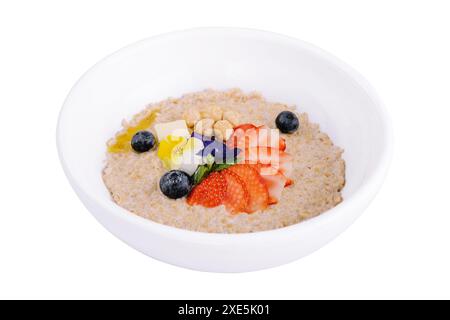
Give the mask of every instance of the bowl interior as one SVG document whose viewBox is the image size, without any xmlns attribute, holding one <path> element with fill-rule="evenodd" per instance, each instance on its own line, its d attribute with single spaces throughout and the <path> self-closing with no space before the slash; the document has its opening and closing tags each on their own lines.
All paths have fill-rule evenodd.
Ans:
<svg viewBox="0 0 450 320">
<path fill-rule="evenodd" d="M 207 88 L 224 89 L 238 87 L 246 91 L 259 91 L 269 100 L 296 105 L 300 111 L 308 113 L 312 121 L 320 124 L 321 129 L 330 135 L 335 144 L 345 149 L 344 158 L 346 162 L 346 185 L 343 191 L 344 199 L 349 199 L 371 174 L 378 164 L 385 148 L 386 134 L 384 119 L 377 104 L 358 82 L 329 57 L 316 48 L 295 40 L 267 33 L 241 30 L 207 29 L 170 34 L 145 40 L 125 48 L 102 60 L 84 75 L 71 91 L 61 114 L 58 133 L 60 153 L 67 171 L 79 187 L 96 200 L 110 206 L 114 206 L 100 176 L 105 156 L 105 142 L 120 129 L 121 119 L 130 117 L 149 103 Z"/>
</svg>

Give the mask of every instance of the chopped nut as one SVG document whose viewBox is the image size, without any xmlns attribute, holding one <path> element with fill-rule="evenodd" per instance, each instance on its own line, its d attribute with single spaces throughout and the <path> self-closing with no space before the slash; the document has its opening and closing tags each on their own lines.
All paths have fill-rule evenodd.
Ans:
<svg viewBox="0 0 450 320">
<path fill-rule="evenodd" d="M 209 107 L 202 112 L 202 116 L 205 118 L 210 118 L 214 120 L 215 121 L 222 120 L 222 115 L 223 113 L 222 108 L 216 105 L 213 105 Z"/>
<path fill-rule="evenodd" d="M 201 118 L 199 111 L 195 109 L 191 108 L 184 111 L 186 112 L 183 113 L 183 117 L 187 124 L 189 128 L 192 128 Z"/>
<path fill-rule="evenodd" d="M 240 117 L 239 113 L 232 110 L 228 110 L 223 113 L 223 120 L 226 120 L 230 122 L 233 126 L 234 127 L 238 126 L 240 123 Z"/>
<path fill-rule="evenodd" d="M 229 121 L 225 120 L 218 120 L 214 125 L 214 134 L 216 138 L 220 140 L 225 141 L 229 139 L 233 132 L 233 126 Z"/>
<path fill-rule="evenodd" d="M 202 119 L 198 121 L 195 125 L 194 130 L 194 132 L 201 134 L 205 136 L 212 136 L 213 134 L 213 130 L 214 120 L 210 118 L 205 118 L 207 119 Z"/>
</svg>

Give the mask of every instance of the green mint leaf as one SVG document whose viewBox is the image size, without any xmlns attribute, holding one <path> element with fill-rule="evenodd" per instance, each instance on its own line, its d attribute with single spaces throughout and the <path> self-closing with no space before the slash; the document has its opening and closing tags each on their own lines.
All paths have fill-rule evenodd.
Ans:
<svg viewBox="0 0 450 320">
<path fill-rule="evenodd" d="M 211 171 L 212 167 L 208 165 L 202 165 L 198 167 L 193 176 L 194 185 L 195 184 L 199 184 Z"/>
<path fill-rule="evenodd" d="M 220 171 L 229 167 L 235 164 L 233 163 L 224 163 L 220 164 L 214 164 L 213 169 L 212 167 L 212 171 Z"/>
<path fill-rule="evenodd" d="M 230 167 L 231 166 L 235 164 L 236 163 L 220 163 L 222 164 L 214 163 L 209 163 L 199 166 L 193 175 L 193 179 L 194 185 L 198 184 L 206 178 L 211 172 L 220 171 Z"/>
<path fill-rule="evenodd" d="M 210 168 L 214 163 L 215 159 L 213 155 L 212 154 L 208 154 L 205 158 L 206 165 L 207 164 Z"/>
</svg>

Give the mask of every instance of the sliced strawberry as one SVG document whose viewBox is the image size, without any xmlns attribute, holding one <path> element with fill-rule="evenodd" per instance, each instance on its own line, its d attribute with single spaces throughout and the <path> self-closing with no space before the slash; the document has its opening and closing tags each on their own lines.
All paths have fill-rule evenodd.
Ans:
<svg viewBox="0 0 450 320">
<path fill-rule="evenodd" d="M 292 173 L 293 169 L 293 159 L 291 155 L 283 151 L 274 148 L 260 147 L 255 148 L 250 148 L 245 150 L 239 154 L 238 158 L 242 161 L 249 163 L 257 163 L 269 165 L 283 173 L 288 179 Z"/>
<path fill-rule="evenodd" d="M 279 142 L 279 150 L 284 151 L 285 151 L 286 147 L 286 143 L 285 139 L 280 137 Z"/>
<path fill-rule="evenodd" d="M 209 208 L 218 206 L 223 204 L 226 194 L 227 187 L 227 183 L 225 177 L 219 172 L 213 172 L 199 184 L 193 188 L 187 199 L 187 203 L 190 205 L 201 205 Z"/>
<path fill-rule="evenodd" d="M 269 196 L 269 204 L 273 204 L 278 203 L 281 196 L 282 191 L 284 187 L 288 185 L 293 182 L 278 171 L 269 165 L 257 163 L 258 164 L 249 164 L 259 172 L 268 190 Z"/>
<path fill-rule="evenodd" d="M 252 161 L 248 161 L 246 160 L 241 162 L 241 163 L 251 165 L 254 169 L 258 171 L 261 176 L 270 175 L 275 175 L 279 173 L 279 169 L 276 167 L 274 167 L 270 164 L 266 164 L 256 163 Z"/>
<path fill-rule="evenodd" d="M 250 166 L 256 170 L 260 175 L 263 178 L 264 175 L 271 175 L 278 174 L 278 170 L 274 169 L 270 164 L 266 164 L 256 163 L 248 161 L 243 161 L 242 164 L 246 164 Z"/>
<path fill-rule="evenodd" d="M 265 176 L 272 175 L 282 175 L 285 180 L 285 185 L 286 187 L 293 184 L 293 180 L 287 177 L 280 171 L 279 167 L 270 165 L 271 164 L 266 164 L 256 163 L 248 161 L 244 161 L 243 163 L 248 164 L 254 167 L 260 174 L 264 179 Z"/>
<path fill-rule="evenodd" d="M 228 142 L 230 147 L 236 147 L 242 149 L 238 157 L 243 164 L 252 168 L 258 172 L 268 191 L 268 204 L 276 204 L 280 199 L 283 188 L 292 184 L 294 180 L 290 179 L 293 168 L 293 160 L 291 156 L 285 152 L 286 146 L 285 139 L 281 138 L 278 131 L 274 131 L 265 125 L 257 127 L 251 124 L 247 124 L 237 127 L 233 137 Z M 252 212 L 256 210 L 253 205 L 249 208 L 247 212 Z M 252 191 L 249 189 L 251 203 Z M 241 178 L 246 182 L 245 178 Z"/>
<path fill-rule="evenodd" d="M 286 148 L 286 144 L 285 139 L 280 137 L 280 134 L 278 129 L 272 129 L 265 125 L 263 125 L 256 128 L 258 138 L 258 142 L 257 146 L 262 147 L 266 147 L 275 148 L 284 151 Z M 249 147 L 253 147 L 255 146 L 251 146 Z"/>
<path fill-rule="evenodd" d="M 277 165 L 280 160 L 280 153 L 285 153 L 275 148 L 265 147 L 254 147 L 252 148 L 248 148 L 239 154 L 239 159 L 247 161 L 250 163 L 257 163 L 264 164 Z"/>
<path fill-rule="evenodd" d="M 266 186 L 262 178 L 256 169 L 250 165 L 244 164 L 238 164 L 232 166 L 227 169 L 238 175 L 240 179 L 244 182 L 249 194 L 249 199 L 244 211 L 250 213 L 260 210 L 264 209 L 268 206 L 269 198 L 268 191 Z"/>
<path fill-rule="evenodd" d="M 244 131 L 244 132 L 250 129 L 255 129 L 256 127 L 256 126 L 250 123 L 244 123 L 246 124 L 241 124 L 235 127 L 234 129 L 235 131 L 240 129 Z"/>
<path fill-rule="evenodd" d="M 293 169 L 293 157 L 289 154 L 284 152 L 280 152 L 279 155 L 279 169 L 282 174 L 289 179 L 292 173 Z"/>
<path fill-rule="evenodd" d="M 227 142 L 228 147 L 236 147 L 239 140 L 240 141 L 245 136 L 247 131 L 252 129 L 256 129 L 257 128 L 253 124 L 247 123 L 235 127 L 233 133 Z"/>
<path fill-rule="evenodd" d="M 226 195 L 224 200 L 224 204 L 229 212 L 234 213 L 244 212 L 246 208 L 249 201 L 249 193 L 245 186 L 245 183 L 240 179 L 238 175 L 234 173 L 228 169 L 226 169 L 220 172 L 225 177 L 227 190 L 226 191 Z"/>
<path fill-rule="evenodd" d="M 263 175 L 273 175 L 278 173 L 282 173 L 288 180 L 292 173 L 293 167 L 293 161 L 292 156 L 284 152 L 274 148 L 260 147 L 250 148 L 245 150 L 238 155 L 238 159 L 244 163 L 249 164 L 259 164 L 263 166 L 257 169 L 265 168 L 259 172 Z"/>
<path fill-rule="evenodd" d="M 257 147 L 269 147 L 284 150 L 286 149 L 286 144 L 285 139 L 281 138 L 277 129 L 272 129 L 264 125 L 257 127 L 251 124 L 242 124 L 244 125 L 237 126 L 233 134 L 227 142 L 227 145 L 231 148 L 236 147 L 242 149 Z"/>
<path fill-rule="evenodd" d="M 251 124 L 245 124 L 239 126 L 235 128 L 232 135 L 226 143 L 229 148 L 235 148 L 244 149 L 253 146 L 253 147 L 258 145 L 258 140 L 257 131 L 255 126 Z"/>
<path fill-rule="evenodd" d="M 288 178 L 286 178 L 285 187 L 292 185 L 294 183 L 292 179 Z"/>
<path fill-rule="evenodd" d="M 271 175 L 266 175 L 262 176 L 263 179 L 265 183 L 269 193 L 269 204 L 274 204 L 278 203 L 281 197 L 281 194 L 285 186 L 287 180 L 282 174 L 278 173 L 279 174 Z"/>
</svg>

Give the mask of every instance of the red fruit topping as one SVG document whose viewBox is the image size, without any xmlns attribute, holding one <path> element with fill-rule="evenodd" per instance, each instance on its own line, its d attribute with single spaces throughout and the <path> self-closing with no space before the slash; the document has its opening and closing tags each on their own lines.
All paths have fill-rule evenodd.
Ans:
<svg viewBox="0 0 450 320">
<path fill-rule="evenodd" d="M 267 126 L 263 125 L 264 126 L 261 126 L 256 129 L 258 138 L 258 141 L 257 146 L 262 147 L 266 147 L 275 148 L 283 151 L 287 148 L 286 147 L 285 139 L 280 137 L 278 129 L 272 129 Z M 255 146 L 251 146 L 249 147 L 253 147 Z"/>
<path fill-rule="evenodd" d="M 257 145 L 257 141 L 256 128 L 253 124 L 243 124 L 234 128 L 234 132 L 233 133 L 226 143 L 229 148 L 237 148 L 244 149 L 252 145 L 254 146 Z"/>
<path fill-rule="evenodd" d="M 278 203 L 281 197 L 282 190 L 284 189 L 287 179 L 281 174 L 277 174 L 275 175 L 268 175 L 262 176 L 268 190 L 269 194 L 269 204 L 274 204 Z"/>
<path fill-rule="evenodd" d="M 234 128 L 234 133 L 227 142 L 227 145 L 231 148 L 238 147 L 236 148 L 244 149 L 256 147 L 269 147 L 284 150 L 286 149 L 286 144 L 284 139 L 279 136 L 279 131 L 276 129 L 272 129 L 264 125 L 257 127 L 252 124 L 243 124 Z"/>
<path fill-rule="evenodd" d="M 285 187 L 292 185 L 294 183 L 292 179 L 287 178 L 286 180 Z"/>
<path fill-rule="evenodd" d="M 237 164 L 232 166 L 227 169 L 239 176 L 239 177 L 244 183 L 247 190 L 249 194 L 249 199 L 244 211 L 250 213 L 260 210 L 265 209 L 268 205 L 269 200 L 268 191 L 266 186 L 262 178 L 256 169 L 250 165 L 246 164 Z"/>
<path fill-rule="evenodd" d="M 280 152 L 279 157 L 279 170 L 283 175 L 289 179 L 290 175 L 291 176 L 293 169 L 293 159 L 291 155 L 287 153 L 283 152 Z"/>
<path fill-rule="evenodd" d="M 285 139 L 280 137 L 279 142 L 279 150 L 284 151 L 286 148 L 286 143 Z"/>
<path fill-rule="evenodd" d="M 213 172 L 199 184 L 193 188 L 187 199 L 187 203 L 190 205 L 201 205 L 209 208 L 218 206 L 223 204 L 226 195 L 227 187 L 227 183 L 225 177 L 219 172 Z"/>
<path fill-rule="evenodd" d="M 278 149 L 274 149 L 266 147 L 251 147 L 253 148 L 248 148 L 239 154 L 239 158 L 246 161 L 250 163 L 271 164 L 276 165 L 277 162 L 279 162 L 279 154 L 281 153 Z"/>
<path fill-rule="evenodd" d="M 257 169 L 265 168 L 258 171 L 263 175 L 273 175 L 278 173 L 282 173 L 288 179 L 292 173 L 293 169 L 293 161 L 292 156 L 287 153 L 277 149 L 264 147 L 256 147 L 247 149 L 240 153 L 238 157 L 243 163 L 250 164 L 256 164 L 263 165 Z"/>
<path fill-rule="evenodd" d="M 259 172 L 268 190 L 269 196 L 269 204 L 273 204 L 278 203 L 281 196 L 281 193 L 284 187 L 292 183 L 292 180 L 288 179 L 282 174 L 278 171 L 269 165 L 257 163 L 258 164 L 249 164 Z"/>
<path fill-rule="evenodd" d="M 226 143 L 229 148 L 241 148 L 238 158 L 242 162 L 219 172 L 214 172 L 193 189 L 187 200 L 188 204 L 209 207 L 213 207 L 224 204 L 228 211 L 235 213 L 243 212 L 252 213 L 258 210 L 263 210 L 270 204 L 279 203 L 283 188 L 292 184 L 293 180 L 289 178 L 293 169 L 293 157 L 285 152 L 286 146 L 285 139 L 281 138 L 278 131 L 274 131 L 266 126 L 257 127 L 247 122 L 234 128 L 234 133 Z"/>
<path fill-rule="evenodd" d="M 255 129 L 256 127 L 255 125 L 248 123 L 244 123 L 246 124 L 241 124 L 235 127 L 234 129 L 235 131 L 240 129 L 244 131 L 244 132 L 250 129 Z"/>
<path fill-rule="evenodd" d="M 232 213 L 237 213 L 245 211 L 246 208 L 249 201 L 249 194 L 244 182 L 240 179 L 238 175 L 234 173 L 230 169 L 226 169 L 220 172 L 225 177 L 227 190 L 225 195 L 224 203 L 228 211 Z"/>
</svg>

